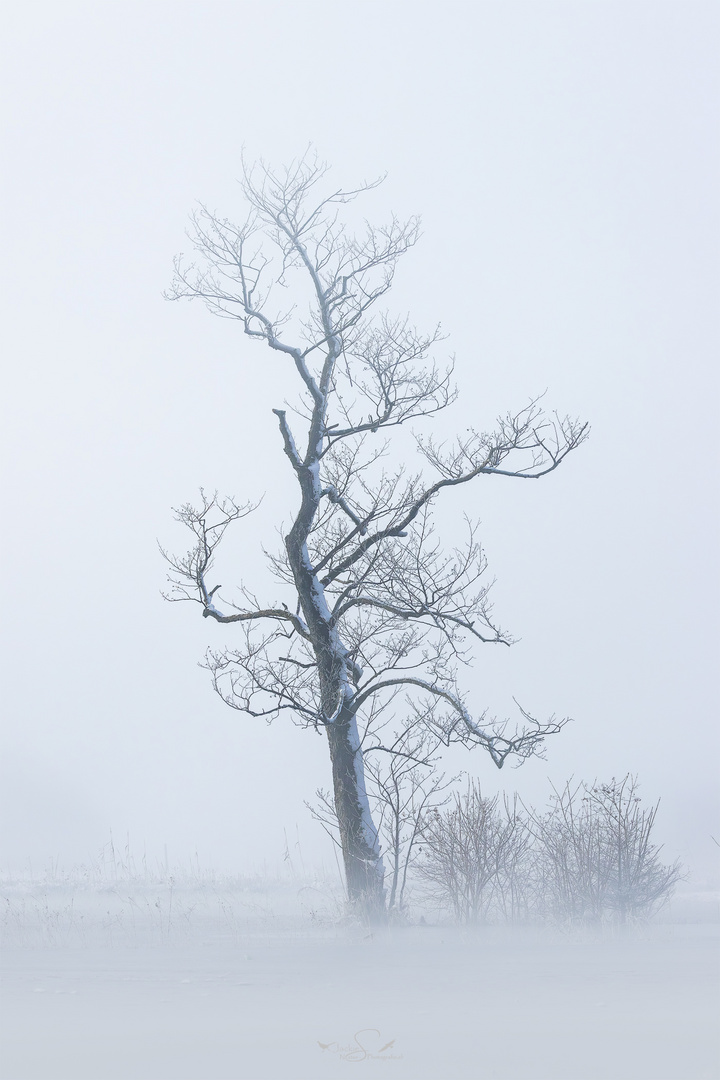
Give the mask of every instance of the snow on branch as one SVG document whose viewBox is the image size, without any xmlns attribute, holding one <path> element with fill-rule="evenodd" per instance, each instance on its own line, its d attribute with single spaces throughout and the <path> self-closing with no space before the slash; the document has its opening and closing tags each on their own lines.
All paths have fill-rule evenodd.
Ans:
<svg viewBox="0 0 720 1080">
<path fill-rule="evenodd" d="M 508 757 L 515 756 L 521 761 L 531 756 L 542 756 L 542 744 L 548 736 L 559 732 L 572 719 L 567 717 L 557 721 L 553 716 L 543 724 L 515 702 L 527 726 L 508 735 L 510 719 L 500 722 L 494 719 L 487 721 L 485 712 L 476 720 L 471 715 L 457 689 L 451 685 L 432 682 L 408 674 L 380 680 L 373 683 L 357 695 L 358 708 L 370 697 L 384 692 L 391 688 L 420 688 L 426 695 L 420 704 L 409 701 L 410 708 L 416 716 L 422 716 L 424 725 L 445 747 L 457 742 L 467 746 L 481 746 L 486 750 L 498 768 L 502 768 Z"/>
<path fill-rule="evenodd" d="M 201 502 L 199 508 L 188 504 L 174 510 L 176 520 L 190 529 L 195 537 L 195 544 L 184 556 L 172 555 L 162 548 L 161 553 L 170 566 L 168 577 L 170 591 L 164 598 L 174 602 L 193 600 L 202 606 L 202 615 L 223 623 L 268 619 L 289 622 L 297 633 L 307 637 L 307 627 L 300 617 L 284 608 L 237 607 L 234 603 L 229 606 L 235 609 L 230 615 L 220 611 L 213 600 L 221 585 L 209 588 L 206 582 L 206 575 L 213 565 L 215 551 L 230 524 L 251 514 L 259 504 L 238 504 L 231 498 L 219 499 L 216 492 L 211 498 L 200 488 Z M 247 598 L 251 595 L 244 589 Z"/>
<path fill-rule="evenodd" d="M 543 413 L 538 403 L 540 399 L 533 399 L 520 411 L 499 417 L 495 429 L 489 432 L 478 432 L 471 428 L 468 436 L 458 439 L 454 448 L 449 450 L 436 446 L 432 439 L 418 439 L 419 448 L 427 460 L 441 475 L 447 484 L 463 483 L 479 474 L 500 475 L 526 479 L 537 479 L 555 470 L 568 454 L 584 442 L 589 434 L 589 425 L 569 417 L 549 416 Z"/>
</svg>

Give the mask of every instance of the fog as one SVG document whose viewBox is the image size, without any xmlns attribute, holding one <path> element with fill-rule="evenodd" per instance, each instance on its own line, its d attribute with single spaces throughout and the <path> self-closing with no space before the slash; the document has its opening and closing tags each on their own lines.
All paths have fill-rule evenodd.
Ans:
<svg viewBox="0 0 720 1080">
<path fill-rule="evenodd" d="M 240 155 L 282 164 L 314 144 L 338 187 L 388 174 L 358 210 L 372 221 L 420 213 L 424 237 L 401 262 L 388 306 L 448 335 L 438 355 L 454 354 L 460 400 L 434 429 L 444 438 L 545 393 L 546 407 L 588 419 L 592 438 L 540 484 L 485 482 L 449 499 L 443 521 L 447 543 L 456 542 L 465 512 L 480 519 L 498 620 L 520 640 L 512 649 L 481 648 L 466 679 L 474 708 L 510 716 L 514 698 L 535 715 L 571 716 L 574 722 L 547 743 L 547 758 L 498 772 L 482 751 L 449 753 L 446 767 L 479 777 L 485 792 L 514 792 L 541 806 L 555 783 L 637 774 L 644 800 L 661 803 L 655 832 L 668 860 L 681 859 L 695 893 L 718 888 L 717 683 L 718 616 L 717 407 L 718 284 L 717 5 L 692 2 L 327 3 L 153 3 L 27 3 L 4 10 L 3 79 L 3 544 L 4 586 L 0 868 L 9 880 L 37 881 L 51 869 L 100 865 L 110 843 L 153 868 L 288 879 L 288 854 L 314 881 L 338 879 L 332 845 L 304 806 L 330 780 L 326 741 L 285 721 L 269 726 L 230 710 L 214 694 L 200 662 L 207 647 L 231 643 L 232 630 L 162 598 L 166 570 L 157 548 L 187 546 L 170 509 L 194 498 L 199 486 L 263 504 L 228 540 L 217 580 L 263 582 L 262 545 L 276 547 L 296 496 L 271 410 L 294 392 L 283 366 L 243 336 L 239 324 L 212 318 L 200 305 L 165 302 L 175 253 L 190 250 L 184 230 L 198 200 L 230 219 L 241 219 Z M 352 1024 L 339 1016 L 312 1040 L 350 1041 Z M 276 1062 L 242 1075 L 283 1075 L 290 1051 Z M 518 1062 L 515 1075 L 562 1075 Z"/>
<path fill-rule="evenodd" d="M 34 915 L 28 902 L 13 925 L 4 954 L 1 1075 L 9 1080 L 204 1080 L 227 1077 L 236 1080 L 331 1080 L 348 1075 L 391 1076 L 406 1080 L 438 1080 L 445 1077 L 496 1080 L 696 1080 L 717 1076 L 717 926 L 660 924 L 626 936 L 482 926 L 463 930 L 431 922 L 368 932 L 333 918 L 333 896 L 324 888 L 297 880 L 258 891 L 251 883 L 205 882 L 202 890 L 118 881 L 93 905 L 79 888 L 73 913 L 68 892 L 53 891 L 48 905 L 38 901 Z"/>
</svg>

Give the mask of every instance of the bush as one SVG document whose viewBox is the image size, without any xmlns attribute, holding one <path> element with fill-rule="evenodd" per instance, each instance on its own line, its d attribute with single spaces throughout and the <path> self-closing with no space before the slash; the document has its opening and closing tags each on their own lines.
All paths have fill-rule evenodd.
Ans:
<svg viewBox="0 0 720 1080">
<path fill-rule="evenodd" d="M 659 804 L 647 809 L 641 808 L 636 777 L 629 776 L 603 784 L 567 783 L 562 790 L 554 789 L 548 809 L 541 814 L 514 801 L 483 797 L 479 785 L 471 780 L 465 793 L 455 795 L 448 809 L 430 811 L 421 824 L 422 847 L 417 869 L 429 897 L 452 910 L 458 923 L 472 923 L 494 919 L 541 919 L 575 923 L 648 919 L 666 902 L 682 875 L 680 864 L 665 865 L 651 837 Z"/>
<path fill-rule="evenodd" d="M 476 782 L 471 781 L 464 795 L 455 794 L 450 807 L 443 811 L 436 809 L 428 814 L 421 826 L 421 856 L 416 869 L 429 895 L 437 901 L 450 904 L 458 922 L 473 923 L 498 913 L 515 919 L 525 907 L 528 895 L 523 883 L 528 861 L 529 833 L 519 814 L 517 799 L 504 801 L 501 811 L 498 797 L 484 798 Z"/>
<path fill-rule="evenodd" d="M 641 809 L 637 779 L 628 775 L 618 782 L 614 777 L 609 783 L 589 785 L 582 783 L 573 787 L 570 782 L 560 791 L 554 790 L 549 810 L 542 816 L 529 811 L 529 827 L 533 834 L 538 855 L 539 901 L 544 913 L 563 921 L 600 921 L 606 919 L 623 922 L 630 918 L 649 918 L 666 902 L 681 876 L 680 864 L 664 865 L 660 859 L 660 848 L 650 840 L 659 804 L 647 809 Z"/>
</svg>

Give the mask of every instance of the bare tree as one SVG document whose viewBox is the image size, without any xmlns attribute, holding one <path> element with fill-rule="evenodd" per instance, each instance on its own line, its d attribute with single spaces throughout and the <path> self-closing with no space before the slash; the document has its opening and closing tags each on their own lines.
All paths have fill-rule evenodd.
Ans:
<svg viewBox="0 0 720 1080">
<path fill-rule="evenodd" d="M 432 513 L 443 492 L 487 476 L 535 480 L 553 471 L 587 437 L 586 424 L 544 414 L 537 400 L 501 418 L 492 432 L 470 431 L 450 449 L 418 436 L 416 447 L 427 474 L 386 467 L 377 435 L 435 415 L 454 401 L 451 368 L 439 368 L 431 356 L 440 332 L 423 333 L 377 309 L 393 282 L 397 262 L 418 240 L 418 220 L 392 221 L 354 236 L 342 221 L 345 207 L 376 184 L 320 194 L 328 168 L 309 156 L 277 172 L 262 164 L 245 168 L 242 187 L 250 212 L 239 227 L 202 207 L 193 217 L 192 239 L 198 262 L 177 261 L 171 298 L 202 299 L 213 314 L 238 320 L 245 334 L 285 364 L 298 389 L 290 407 L 274 409 L 284 452 L 298 484 L 299 505 L 280 554 L 269 558 L 272 571 L 291 602 L 265 603 L 244 587 L 223 603 L 209 577 L 217 547 L 227 527 L 251 508 L 203 496 L 199 507 L 183 506 L 176 515 L 194 534 L 193 547 L 185 557 L 170 557 L 173 599 L 197 601 L 204 617 L 237 625 L 233 647 L 206 656 L 216 690 L 231 707 L 268 720 L 287 712 L 297 723 L 326 732 L 332 765 L 333 799 L 339 822 L 349 899 L 368 917 L 384 912 L 383 863 L 366 789 L 363 749 L 369 733 L 399 693 L 409 697 L 408 714 L 444 745 L 456 742 L 483 748 L 499 768 L 509 756 L 532 756 L 565 721 L 540 722 L 524 712 L 521 731 L 471 713 L 456 676 L 472 642 L 508 645 L 512 641 L 493 621 L 476 527 L 469 522 L 466 546 L 447 553 L 433 533 Z"/>
<path fill-rule="evenodd" d="M 448 789 L 456 778 L 447 778 L 438 768 L 440 741 L 417 722 L 396 734 L 394 738 L 374 739 L 364 749 L 364 760 L 371 804 L 381 840 L 383 856 L 388 864 L 387 897 L 388 912 L 404 912 L 409 870 L 417 858 L 423 825 L 430 813 L 445 805 L 449 799 Z"/>
</svg>

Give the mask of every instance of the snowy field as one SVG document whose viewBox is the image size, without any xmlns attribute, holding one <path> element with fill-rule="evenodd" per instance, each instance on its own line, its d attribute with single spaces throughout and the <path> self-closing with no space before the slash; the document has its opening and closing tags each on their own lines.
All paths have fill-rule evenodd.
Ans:
<svg viewBox="0 0 720 1080">
<path fill-rule="evenodd" d="M 345 1077 L 442 1078 L 446 1080 L 708 1080 L 720 1076 L 718 1046 L 720 930 L 717 895 L 680 895 L 662 921 L 622 933 L 485 927 L 466 932 L 433 920 L 371 932 L 343 919 L 340 894 L 322 881 L 179 879 L 172 876 L 156 881 L 51 880 L 40 883 L 16 881 L 3 884 L 2 1079 L 9 1080 L 297 1080 Z"/>
</svg>

